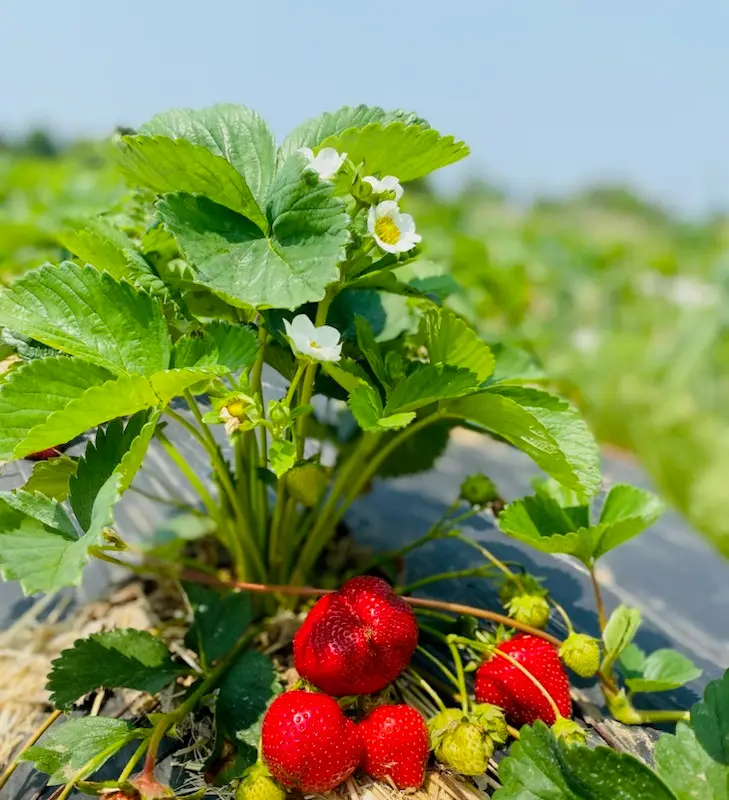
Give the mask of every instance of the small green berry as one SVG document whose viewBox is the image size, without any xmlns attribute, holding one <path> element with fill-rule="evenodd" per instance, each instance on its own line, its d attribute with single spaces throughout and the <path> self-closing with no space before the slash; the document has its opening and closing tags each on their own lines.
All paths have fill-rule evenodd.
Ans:
<svg viewBox="0 0 729 800">
<path fill-rule="evenodd" d="M 235 795 L 235 800 L 285 800 L 286 792 L 274 779 L 259 769 L 254 771 L 245 776 L 237 788 Z"/>
<path fill-rule="evenodd" d="M 473 506 L 483 506 L 500 498 L 497 488 L 491 479 L 484 475 L 479 473 L 467 477 L 463 482 L 460 489 L 460 498 L 466 502 Z"/>
<path fill-rule="evenodd" d="M 600 646 L 598 640 L 585 634 L 573 633 L 562 643 L 558 653 L 566 666 L 578 675 L 585 678 L 594 676 L 598 671 L 600 663 Z"/>
</svg>

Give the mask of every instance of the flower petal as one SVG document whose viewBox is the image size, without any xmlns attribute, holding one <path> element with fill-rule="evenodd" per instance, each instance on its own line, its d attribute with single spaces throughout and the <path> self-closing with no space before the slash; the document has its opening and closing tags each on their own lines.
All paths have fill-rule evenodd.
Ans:
<svg viewBox="0 0 729 800">
<path fill-rule="evenodd" d="M 327 348 L 336 346 L 340 340 L 340 333 L 335 327 L 326 325 L 316 328 L 313 338 L 321 348 Z"/>
</svg>

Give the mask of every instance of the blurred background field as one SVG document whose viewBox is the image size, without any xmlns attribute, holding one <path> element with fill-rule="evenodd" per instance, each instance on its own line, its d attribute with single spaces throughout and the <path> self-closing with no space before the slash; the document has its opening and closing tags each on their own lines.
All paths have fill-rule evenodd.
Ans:
<svg viewBox="0 0 729 800">
<path fill-rule="evenodd" d="M 725 508 L 729 470 L 729 218 L 721 215 L 684 220 L 622 186 L 600 186 L 561 197 L 519 202 L 484 181 L 473 181 L 447 194 L 424 183 L 409 187 L 406 209 L 415 216 L 430 264 L 428 280 L 435 291 L 448 295 L 448 304 L 477 324 L 485 338 L 511 345 L 536 359 L 559 390 L 581 406 L 602 444 L 638 461 L 663 497 L 697 529 L 729 556 L 729 517 Z M 43 131 L 3 142 L 0 152 L 0 281 L 48 260 L 57 261 L 68 254 L 61 245 L 64 231 L 81 219 L 123 204 L 127 191 L 113 164 L 110 142 L 85 142 L 62 146 Z"/>
</svg>

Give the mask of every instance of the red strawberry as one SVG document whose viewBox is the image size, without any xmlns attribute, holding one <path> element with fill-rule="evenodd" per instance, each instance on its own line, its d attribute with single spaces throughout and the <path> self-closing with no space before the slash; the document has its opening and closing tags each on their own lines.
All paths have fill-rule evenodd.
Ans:
<svg viewBox="0 0 729 800">
<path fill-rule="evenodd" d="M 326 792 L 343 783 L 356 769 L 362 755 L 362 745 L 357 726 L 343 714 L 337 702 L 326 695 L 296 690 L 281 695 L 274 700 L 264 716 L 261 736 L 263 760 L 274 777 L 288 789 L 298 789 L 304 792 Z"/>
<path fill-rule="evenodd" d="M 26 456 L 27 459 L 35 461 L 43 461 L 58 457 L 62 455 L 62 446 L 56 446 L 33 453 Z"/>
<path fill-rule="evenodd" d="M 427 727 L 421 714 L 412 707 L 405 705 L 384 705 L 373 710 L 358 726 L 364 750 L 361 766 L 369 776 L 383 780 L 390 777 L 399 789 L 419 789 L 423 783 L 429 752 L 429 737 Z"/>
<path fill-rule="evenodd" d="M 547 700 L 531 680 L 515 666 L 506 659 L 494 654 L 490 659 L 481 665 L 477 671 L 475 681 L 475 693 L 478 703 L 491 703 L 502 708 L 508 720 L 515 726 L 530 724 L 539 719 L 550 725 L 555 722 L 555 714 Z M 507 654 L 524 666 L 542 685 L 552 697 L 562 715 L 568 718 L 571 714 L 571 702 L 569 692 L 569 682 L 556 648 L 544 639 L 532 635 L 519 634 L 495 648 Z"/>
<path fill-rule="evenodd" d="M 315 604 L 294 639 L 295 666 L 300 675 L 319 689 L 333 696 L 369 694 L 378 692 L 400 675 L 409 662 L 418 643 L 418 629 L 416 619 L 409 605 L 392 591 L 391 587 L 379 577 L 363 576 L 348 580 L 338 591 L 323 597 Z"/>
</svg>

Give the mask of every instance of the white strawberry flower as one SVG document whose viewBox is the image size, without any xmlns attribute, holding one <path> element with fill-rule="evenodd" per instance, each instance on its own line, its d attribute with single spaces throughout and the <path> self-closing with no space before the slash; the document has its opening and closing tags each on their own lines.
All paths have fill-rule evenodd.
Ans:
<svg viewBox="0 0 729 800">
<path fill-rule="evenodd" d="M 416 233 L 414 220 L 411 215 L 401 213 L 396 201 L 384 201 L 375 206 L 370 207 L 368 218 L 368 230 L 380 248 L 389 253 L 399 253 L 409 251 L 421 241 L 421 236 Z"/>
<path fill-rule="evenodd" d="M 317 172 L 321 180 L 332 180 L 341 167 L 347 157 L 347 153 L 340 154 L 333 147 L 323 147 L 316 156 L 312 149 L 304 146 L 297 151 L 306 158 L 310 168 Z"/>
<path fill-rule="evenodd" d="M 284 319 L 284 324 L 287 336 L 295 353 L 321 362 L 335 362 L 340 360 L 342 345 L 340 341 L 340 335 L 336 328 L 326 325 L 318 327 L 304 314 L 299 314 L 290 322 Z"/>
<path fill-rule="evenodd" d="M 386 176 L 381 179 L 371 176 L 363 177 L 363 181 L 369 184 L 375 194 L 381 194 L 387 191 L 392 191 L 396 194 L 394 200 L 399 201 L 403 194 L 404 190 L 398 180 L 395 176 Z"/>
</svg>

